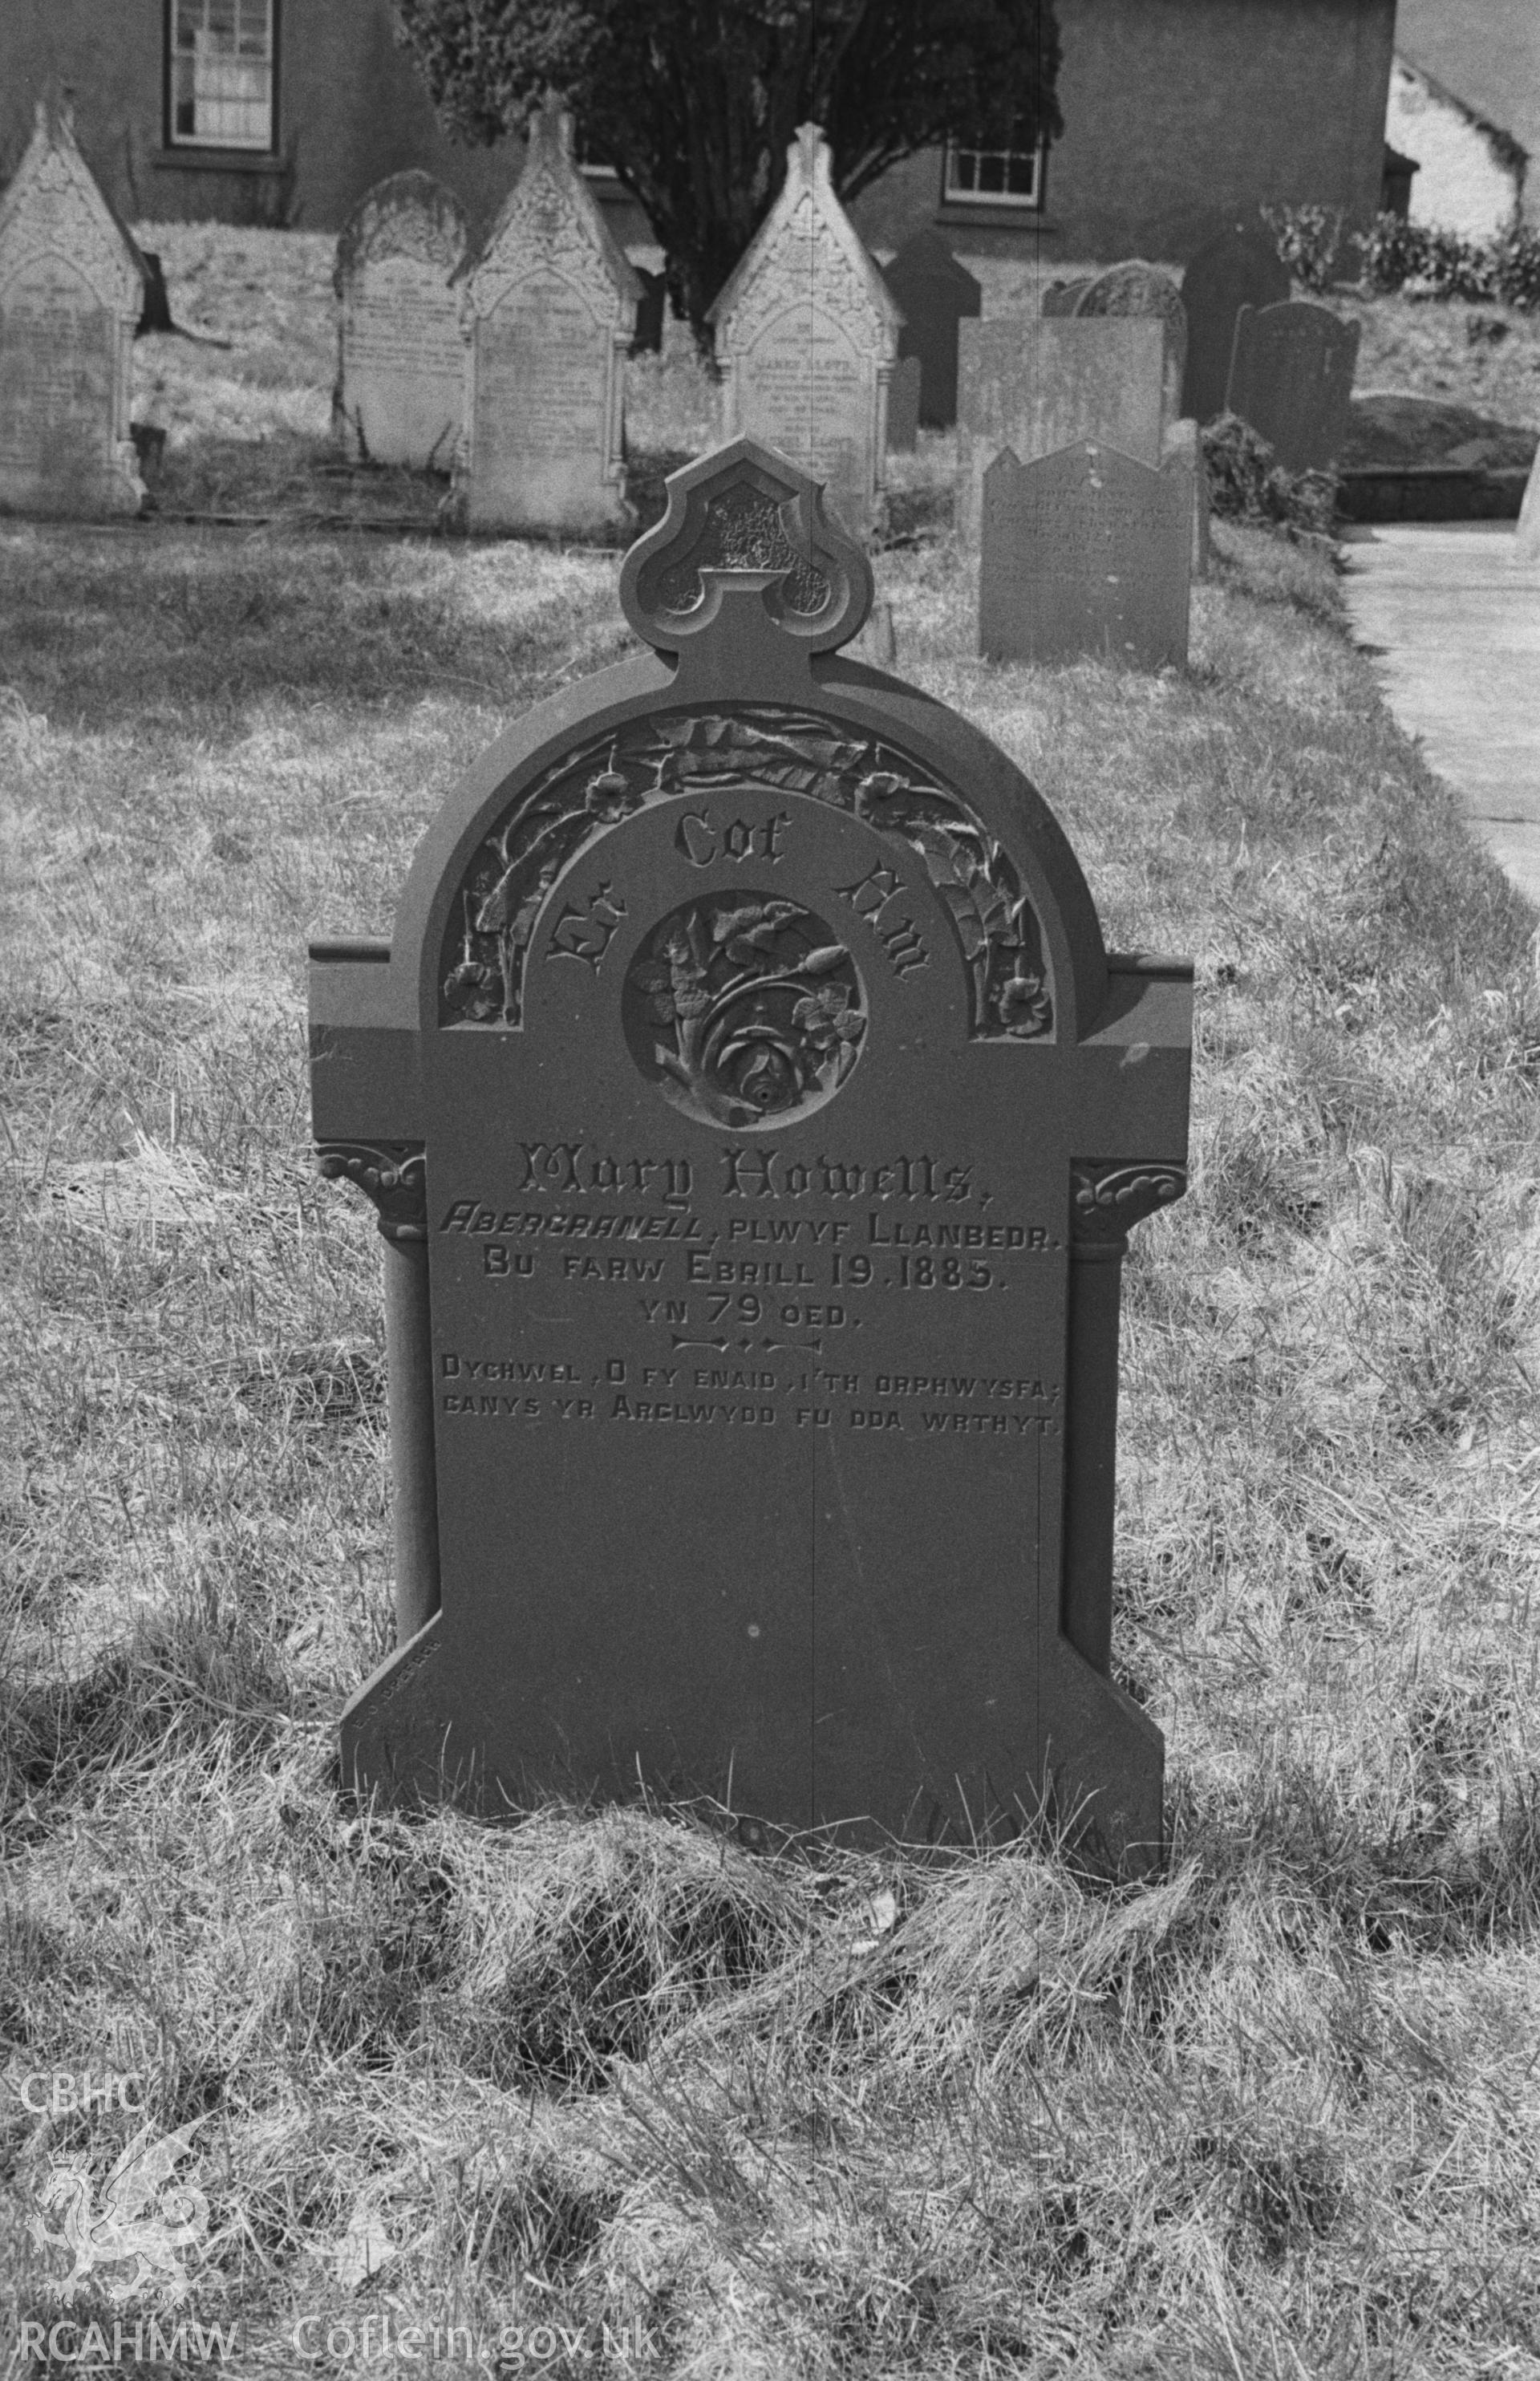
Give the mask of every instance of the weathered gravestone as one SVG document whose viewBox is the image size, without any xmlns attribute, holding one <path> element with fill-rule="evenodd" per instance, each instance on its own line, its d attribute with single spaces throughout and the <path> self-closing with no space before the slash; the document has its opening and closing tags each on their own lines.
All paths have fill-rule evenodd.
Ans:
<svg viewBox="0 0 1540 2381">
<path fill-rule="evenodd" d="M 1163 442 L 1163 463 L 1177 458 L 1191 476 L 1191 513 L 1192 527 L 1192 574 L 1194 579 L 1207 576 L 1212 554 L 1210 529 L 1211 506 L 1206 467 L 1198 423 L 1190 417 L 1184 417 L 1168 425 Z"/>
<path fill-rule="evenodd" d="M 523 170 L 478 252 L 462 267 L 463 317 L 471 345 L 467 451 L 456 488 L 467 527 L 600 534 L 628 526 L 631 517 L 623 492 L 623 374 L 640 294 L 636 277 L 571 156 L 571 118 L 550 104 L 532 119 Z"/>
<path fill-rule="evenodd" d="M 1291 301 L 1257 310 L 1242 305 L 1237 316 L 1226 404 L 1273 446 L 1277 461 L 1290 472 L 1329 469 L 1346 435 L 1361 325 L 1342 321 L 1326 308 L 1303 301 Z"/>
<path fill-rule="evenodd" d="M 888 388 L 901 319 L 886 284 L 833 192 L 828 147 L 817 125 L 803 124 L 789 148 L 787 177 L 770 212 L 710 309 L 722 382 L 723 436 L 748 434 L 773 446 L 822 482 L 844 526 L 860 535 L 879 525 Z"/>
<path fill-rule="evenodd" d="M 979 650 L 987 659 L 1057 662 L 1089 657 L 1149 668 L 1186 665 L 1193 525 L 1192 468 L 1179 454 L 1154 470 L 1106 446 L 1083 441 L 1057 454 L 1024 464 L 1007 449 L 984 474 L 980 568 Z"/>
<path fill-rule="evenodd" d="M 1179 415 L 1188 342 L 1186 315 L 1175 282 L 1143 260 L 1130 260 L 1118 263 L 1091 278 L 1078 293 L 1072 311 L 1075 320 L 1155 317 L 1162 322 L 1166 330 L 1165 407 L 1169 420 Z"/>
<path fill-rule="evenodd" d="M 143 304 L 145 278 L 140 254 L 110 209 L 76 142 L 67 107 L 48 100 L 39 102 L 31 140 L 0 201 L 0 511 L 92 517 L 137 513 L 144 495 L 130 432 L 132 343 Z"/>
<path fill-rule="evenodd" d="M 1010 315 L 961 324 L 956 524 L 965 543 L 978 543 L 984 471 L 1007 446 L 1023 461 L 1052 453 L 1084 438 L 1106 444 L 1153 467 L 1159 466 L 1168 415 L 1164 380 L 1165 327 L 1157 319 L 1058 320 Z"/>
<path fill-rule="evenodd" d="M 672 475 L 666 518 L 626 556 L 620 604 L 649 652 L 530 712 L 471 769 L 418 849 L 389 944 L 312 946 L 312 1101 L 322 1168 L 368 1191 L 387 1241 L 399 1645 L 342 1716 L 344 1773 L 390 1794 L 457 1792 L 493 1810 L 544 1792 L 708 1794 L 747 1821 L 963 1840 L 1011 1836 L 1045 1785 L 1131 1866 L 1154 1858 L 1161 1835 L 1161 1737 L 1109 1675 L 1119 1265 L 1127 1228 L 1185 1187 L 1191 968 L 1106 954 L 1085 881 L 1052 813 L 1007 756 L 944 704 L 843 656 L 872 596 L 870 567 L 794 466 L 743 439 Z"/>
<path fill-rule="evenodd" d="M 1192 257 L 1179 288 L 1188 324 L 1188 347 L 1180 411 L 1204 424 L 1224 409 L 1236 320 L 1242 304 L 1261 310 L 1289 299 L 1291 280 L 1270 238 L 1240 228 L 1218 235 Z"/>
<path fill-rule="evenodd" d="M 1074 315 L 1081 295 L 1090 287 L 1092 276 L 1084 276 L 1066 282 L 1054 282 L 1043 293 L 1040 307 L 1041 316 L 1047 318 L 1069 318 Z"/>
<path fill-rule="evenodd" d="M 910 356 L 899 360 L 895 368 L 889 390 L 887 411 L 887 445 L 889 452 L 912 452 L 916 450 L 919 422 L 922 364 L 919 357 Z"/>
<path fill-rule="evenodd" d="M 959 359 L 958 328 L 960 320 L 979 317 L 982 310 L 982 285 L 960 263 L 938 234 L 927 227 L 909 240 L 883 269 L 886 281 L 904 318 L 898 350 L 900 361 L 917 357 L 921 368 L 918 421 L 926 427 L 950 428 L 957 419 Z"/>
<path fill-rule="evenodd" d="M 453 279 L 464 259 L 468 239 L 467 221 L 455 197 L 430 175 L 414 169 L 390 177 L 365 193 L 339 238 L 333 282 L 339 306 L 339 365 L 335 416 L 344 449 L 358 459 L 447 471 L 454 465 L 464 420 L 468 360 Z"/>
</svg>

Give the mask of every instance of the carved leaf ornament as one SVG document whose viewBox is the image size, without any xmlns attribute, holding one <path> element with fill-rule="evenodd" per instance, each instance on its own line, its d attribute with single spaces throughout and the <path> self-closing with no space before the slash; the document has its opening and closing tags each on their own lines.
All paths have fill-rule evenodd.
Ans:
<svg viewBox="0 0 1540 2381">
<path fill-rule="evenodd" d="M 1054 1008 L 1040 926 L 1011 857 L 964 798 L 886 736 L 862 733 L 801 704 L 750 702 L 660 710 L 569 748 L 511 803 L 477 850 L 452 907 L 440 974 L 443 1025 L 517 1031 L 523 1022 L 525 961 L 544 907 L 562 873 L 627 818 L 682 795 L 796 794 L 845 811 L 919 858 L 948 916 L 969 977 L 972 1037 L 1033 1039 L 1053 1033 Z M 769 617 L 809 654 L 832 651 L 856 635 L 873 597 L 867 556 L 825 516 L 816 484 L 752 441 L 746 438 L 672 476 L 666 519 L 630 550 L 621 572 L 620 603 L 636 631 L 664 652 L 678 651 L 713 628 L 723 583 L 752 575 Z"/>
</svg>

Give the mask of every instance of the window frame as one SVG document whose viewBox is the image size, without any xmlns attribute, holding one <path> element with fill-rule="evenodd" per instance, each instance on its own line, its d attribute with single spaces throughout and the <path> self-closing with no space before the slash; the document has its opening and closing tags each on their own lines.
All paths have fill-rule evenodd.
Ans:
<svg viewBox="0 0 1540 2381">
<path fill-rule="evenodd" d="M 941 204 L 945 209 L 977 208 L 987 211 L 1040 214 L 1044 211 L 1047 149 L 1046 140 L 1039 140 L 1031 152 L 996 145 L 984 148 L 948 138 L 942 150 Z M 1033 179 L 1031 191 L 964 189 L 953 184 L 954 160 L 962 153 L 978 158 L 1018 158 L 1032 155 Z"/>
<path fill-rule="evenodd" d="M 248 161 L 253 165 L 275 158 L 279 152 L 283 0 L 266 0 L 268 14 L 268 134 L 264 143 L 239 141 L 197 134 L 179 134 L 177 126 L 177 22 L 178 0 L 165 0 L 163 25 L 163 91 L 165 154 L 191 161 L 212 154 L 228 158 L 235 166 Z"/>
</svg>

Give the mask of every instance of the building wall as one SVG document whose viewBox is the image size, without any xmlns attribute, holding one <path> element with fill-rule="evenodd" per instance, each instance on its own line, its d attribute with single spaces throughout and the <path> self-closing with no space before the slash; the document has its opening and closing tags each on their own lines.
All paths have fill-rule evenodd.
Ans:
<svg viewBox="0 0 1540 2381">
<path fill-rule="evenodd" d="M 1456 231 L 1469 238 L 1485 238 L 1510 223 L 1520 201 L 1524 173 L 1511 145 L 1403 59 L 1396 58 L 1391 78 L 1385 133 L 1391 145 L 1417 160 L 1420 169 L 1412 182 L 1410 221 Z"/>
<path fill-rule="evenodd" d="M 1179 263 L 1213 234 L 1239 221 L 1254 223 L 1259 204 L 1322 203 L 1344 210 L 1347 230 L 1364 227 L 1378 206 L 1395 0 L 1057 0 L 1064 53 L 1059 92 L 1066 130 L 1048 156 L 1042 214 L 942 205 L 940 153 L 908 160 L 856 201 L 851 212 L 870 246 L 893 249 L 926 224 L 938 227 L 955 248 L 975 254 L 1040 252 L 1045 262 L 1111 260 L 1136 253 Z"/>
<path fill-rule="evenodd" d="M 279 0 L 277 149 L 271 158 L 168 148 L 165 115 L 165 0 L 0 0 L 0 173 L 17 163 L 30 129 L 33 101 L 52 76 L 74 89 L 77 137 L 108 196 L 126 217 L 152 220 L 218 219 L 336 230 L 373 183 L 410 165 L 435 174 L 455 191 L 473 220 L 490 215 L 517 176 L 522 143 L 507 141 L 491 150 L 459 148 L 445 139 L 410 60 L 395 46 L 389 0 Z"/>
<path fill-rule="evenodd" d="M 1044 212 L 942 206 L 940 153 L 906 160 L 851 210 L 869 245 L 890 250 L 928 224 L 965 252 L 1077 261 L 1140 253 L 1179 263 L 1216 229 L 1254 217 L 1259 202 L 1322 202 L 1345 209 L 1350 229 L 1363 226 L 1377 207 L 1395 0 L 1057 0 L 1066 55 L 1060 88 L 1067 131 L 1048 159 Z M 74 87 L 79 140 L 119 212 L 137 220 L 214 218 L 336 229 L 373 182 L 412 165 L 440 176 L 476 219 L 490 214 L 516 177 L 520 143 L 468 151 L 446 140 L 409 60 L 395 47 L 389 0 L 280 0 L 278 153 L 263 161 L 202 160 L 164 145 L 165 0 L 0 0 L 0 169 L 21 153 L 35 97 L 52 73 Z M 629 208 L 616 226 L 629 241 L 646 231 Z"/>
</svg>

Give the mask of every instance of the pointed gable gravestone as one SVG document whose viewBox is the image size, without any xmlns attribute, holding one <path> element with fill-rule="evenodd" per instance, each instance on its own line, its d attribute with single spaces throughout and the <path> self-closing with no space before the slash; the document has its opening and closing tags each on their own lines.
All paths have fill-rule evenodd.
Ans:
<svg viewBox="0 0 1540 2381">
<path fill-rule="evenodd" d="M 888 390 L 902 318 L 884 279 L 833 192 L 828 148 L 817 125 L 805 124 L 789 148 L 787 177 L 774 205 L 711 308 L 722 387 L 723 435 L 749 434 L 776 448 L 823 484 L 841 521 L 857 535 L 879 525 Z"/>
<path fill-rule="evenodd" d="M 1165 407 L 1167 419 L 1176 420 L 1179 411 L 1188 342 L 1186 315 L 1175 284 L 1167 275 L 1140 259 L 1122 262 L 1091 278 L 1077 295 L 1072 311 L 1074 320 L 1155 317 L 1162 322 L 1166 330 Z"/>
<path fill-rule="evenodd" d="M 1193 526 L 1192 471 L 1179 454 L 1153 470 L 1110 448 L 1085 442 L 1023 465 L 1008 449 L 984 474 L 980 571 L 979 650 L 988 659 L 1048 663 L 1091 658 L 1151 669 L 1186 665 Z"/>
<path fill-rule="evenodd" d="M 623 367 L 633 336 L 640 286 L 572 159 L 570 117 L 550 104 L 532 119 L 523 170 L 475 257 L 462 268 L 463 312 L 471 347 L 466 451 L 456 488 L 467 527 L 601 535 L 628 528 L 631 516 L 623 493 Z"/>
<path fill-rule="evenodd" d="M 137 470 L 129 421 L 133 338 L 143 303 L 145 278 L 139 254 L 102 193 L 76 142 L 67 108 L 43 100 L 23 161 L 0 199 L 0 512 L 93 517 L 137 514 L 145 492 Z"/>
<path fill-rule="evenodd" d="M 1008 446 L 1023 463 L 1088 438 L 1158 469 L 1168 416 L 1165 378 L 1165 326 L 1158 319 L 1059 320 L 1011 315 L 961 324 L 956 518 L 959 536 L 970 546 L 978 543 L 984 472 Z"/>
<path fill-rule="evenodd" d="M 899 359 L 918 358 L 920 365 L 918 421 L 925 427 L 950 428 L 957 420 L 959 360 L 958 327 L 960 321 L 981 316 L 983 287 L 960 263 L 938 234 L 927 227 L 911 238 L 883 270 L 886 282 L 904 317 L 898 350 Z"/>
<path fill-rule="evenodd" d="M 464 259 L 468 238 L 466 219 L 455 197 L 430 175 L 415 169 L 390 177 L 366 192 L 339 238 L 334 278 L 339 307 L 339 366 L 336 417 L 344 449 L 359 460 L 448 470 L 455 462 L 464 420 L 468 360 L 453 280 Z"/>
<path fill-rule="evenodd" d="M 1220 234 L 1192 255 L 1179 288 L 1188 324 L 1188 346 L 1180 412 L 1205 424 L 1224 409 L 1237 315 L 1243 304 L 1261 310 L 1289 299 L 1291 282 L 1270 238 L 1239 228 Z"/>
<path fill-rule="evenodd" d="M 1362 326 L 1345 322 L 1326 308 L 1305 301 L 1291 301 L 1258 310 L 1243 305 L 1237 316 L 1226 404 L 1273 447 L 1277 461 L 1290 473 L 1330 469 L 1347 433 L 1354 369 Z"/>
<path fill-rule="evenodd" d="M 1051 812 L 1012 763 L 957 712 L 844 655 L 872 600 L 871 567 L 796 467 L 744 438 L 672 475 L 666 519 L 626 556 L 620 605 L 648 651 L 527 714 L 466 775 L 418 849 L 388 944 L 312 945 L 312 1100 L 322 1168 L 365 1190 L 386 1234 L 399 1645 L 342 1716 L 344 1774 L 389 1795 L 457 1793 L 493 1811 L 550 1793 L 709 1795 L 744 1825 L 980 1842 L 1013 1836 L 1046 1792 L 1132 1868 L 1159 1852 L 1162 1740 L 1109 1674 L 1119 1260 L 1128 1228 L 1185 1187 L 1192 969 L 1107 954 L 1084 878 Z"/>
</svg>

